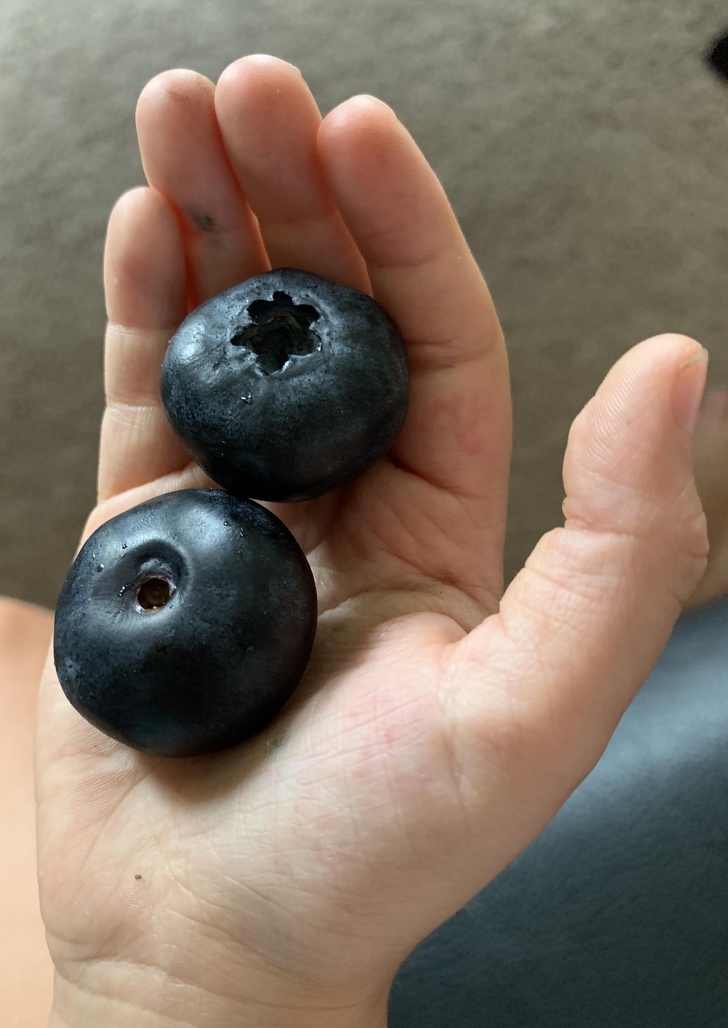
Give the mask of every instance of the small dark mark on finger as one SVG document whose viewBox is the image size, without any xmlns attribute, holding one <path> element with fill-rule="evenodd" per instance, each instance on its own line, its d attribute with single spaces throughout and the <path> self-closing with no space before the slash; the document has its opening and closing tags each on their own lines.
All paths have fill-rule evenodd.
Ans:
<svg viewBox="0 0 728 1028">
<path fill-rule="evenodd" d="M 138 873 L 134 875 L 135 879 L 136 880 L 140 880 L 142 879 L 142 875 Z"/>
<path fill-rule="evenodd" d="M 188 213 L 191 220 L 192 220 L 196 227 L 205 232 L 212 232 L 216 230 L 216 225 L 214 219 L 209 215 L 201 211 L 189 210 Z"/>
</svg>

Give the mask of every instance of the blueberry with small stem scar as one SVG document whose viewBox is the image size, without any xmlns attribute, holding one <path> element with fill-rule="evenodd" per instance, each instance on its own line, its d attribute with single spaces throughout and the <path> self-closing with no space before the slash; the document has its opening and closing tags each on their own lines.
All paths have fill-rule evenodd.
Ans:
<svg viewBox="0 0 728 1028">
<path fill-rule="evenodd" d="M 57 604 L 54 633 L 54 657 L 59 680 L 68 700 L 92 725 L 130 747 L 158 756 L 195 756 L 233 746 L 261 730 L 285 705 L 305 671 L 314 639 L 317 615 L 316 592 L 312 572 L 298 544 L 282 522 L 261 505 L 214 489 L 192 489 L 159 496 L 111 519 L 94 533 L 79 552 L 66 578 Z M 104 574 L 97 573 L 98 560 L 104 561 Z"/>
</svg>

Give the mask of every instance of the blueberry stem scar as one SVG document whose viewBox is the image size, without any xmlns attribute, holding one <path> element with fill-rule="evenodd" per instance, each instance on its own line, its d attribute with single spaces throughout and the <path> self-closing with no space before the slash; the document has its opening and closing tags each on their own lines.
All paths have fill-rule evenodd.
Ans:
<svg viewBox="0 0 728 1028">
<path fill-rule="evenodd" d="M 145 612 L 152 612 L 162 608 L 169 602 L 175 590 L 174 584 L 165 579 L 156 576 L 145 580 L 138 586 L 136 598 L 138 607 Z"/>
</svg>

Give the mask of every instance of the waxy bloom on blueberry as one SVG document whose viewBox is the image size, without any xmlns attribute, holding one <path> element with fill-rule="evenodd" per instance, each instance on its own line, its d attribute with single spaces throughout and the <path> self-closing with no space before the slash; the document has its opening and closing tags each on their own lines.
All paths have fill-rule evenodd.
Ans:
<svg viewBox="0 0 728 1028">
<path fill-rule="evenodd" d="M 236 495 L 274 501 L 296 501 L 316 497 L 353 481 L 386 455 L 399 434 L 407 413 L 408 373 L 405 345 L 396 325 L 384 309 L 367 294 L 295 269 L 281 269 L 253 277 L 203 303 L 188 316 L 170 342 L 164 361 L 161 386 L 164 406 L 170 423 L 193 457 L 214 481 Z"/>
<path fill-rule="evenodd" d="M 69 571 L 57 605 L 54 636 L 54 657 L 59 680 L 69 701 L 93 726 L 133 748 L 156 755 L 186 756 L 210 753 L 236 744 L 260 730 L 279 712 L 301 679 L 310 655 L 316 628 L 317 604 L 314 580 L 306 558 L 288 529 L 269 511 L 253 501 L 237 499 L 220 490 L 196 489 L 166 494 L 139 505 L 105 523 L 85 543 Z"/>
</svg>

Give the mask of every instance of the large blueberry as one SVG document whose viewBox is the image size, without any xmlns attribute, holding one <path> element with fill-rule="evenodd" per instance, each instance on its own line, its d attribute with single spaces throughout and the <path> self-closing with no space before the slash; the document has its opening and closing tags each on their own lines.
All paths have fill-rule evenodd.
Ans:
<svg viewBox="0 0 728 1028">
<path fill-rule="evenodd" d="M 405 346 L 398 329 L 386 311 L 367 294 L 298 270 L 283 268 L 254 277 L 205 302 L 187 317 L 169 344 L 162 370 L 162 397 L 169 421 L 192 455 L 213 480 L 236 495 L 290 502 L 315 497 L 352 481 L 385 455 L 401 431 L 407 410 L 408 374 Z"/>
<path fill-rule="evenodd" d="M 239 500 L 217 489 L 179 491 L 150 500 L 110 520 L 95 532 L 81 549 L 63 585 L 56 611 L 54 646 L 56 670 L 67 698 L 84 717 L 108 735 L 136 749 L 157 755 L 184 756 L 208 753 L 234 745 L 261 729 L 282 707 L 302 677 L 311 652 L 316 627 L 316 591 L 310 567 L 292 535 L 272 513 L 252 501 Z"/>
</svg>

